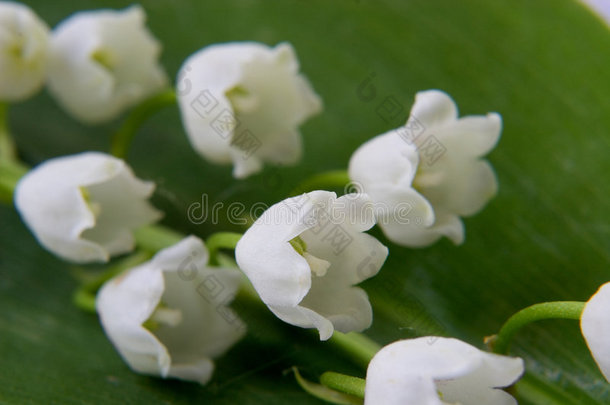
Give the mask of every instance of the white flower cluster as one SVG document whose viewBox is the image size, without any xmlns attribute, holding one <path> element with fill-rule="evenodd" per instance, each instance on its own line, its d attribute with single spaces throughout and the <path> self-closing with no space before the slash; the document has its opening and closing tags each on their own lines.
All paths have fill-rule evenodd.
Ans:
<svg viewBox="0 0 610 405">
<path fill-rule="evenodd" d="M 96 305 L 104 330 L 128 365 L 137 372 L 165 377 L 172 377 L 206 384 L 211 377 L 214 367 L 212 359 L 221 355 L 241 338 L 245 332 L 244 323 L 225 305 L 232 300 L 239 286 L 240 274 L 236 269 L 208 268 L 208 252 L 202 241 L 191 235 L 175 245 L 159 251 L 153 259 L 107 282 L 99 292 Z"/>
<path fill-rule="evenodd" d="M 32 96 L 46 82 L 50 91 L 58 101 L 74 118 L 87 123 L 96 123 L 110 120 L 167 85 L 167 77 L 159 63 L 160 45 L 145 26 L 145 15 L 141 6 L 133 6 L 121 11 L 107 10 L 76 13 L 61 23 L 52 31 L 25 5 L 12 2 L 0 2 L 0 20 L 3 32 L 0 44 L 0 101 L 18 101 Z"/>
<path fill-rule="evenodd" d="M 384 202 L 389 209 L 384 212 L 380 222 L 381 229 L 390 240 L 403 246 L 418 247 L 430 245 L 444 235 L 457 244 L 464 242 L 464 225 L 459 217 L 472 215 L 481 210 L 491 197 L 495 195 L 498 187 L 494 172 L 490 164 L 481 158 L 491 150 L 499 140 L 501 129 L 501 117 L 494 112 L 484 116 L 471 116 L 458 119 L 456 104 L 446 93 L 436 90 L 417 93 L 409 119 L 404 126 L 373 138 L 361 146 L 352 156 L 349 163 L 349 177 L 376 201 Z M 393 211 L 404 208 L 406 202 L 408 209 L 406 221 Z"/>
<path fill-rule="evenodd" d="M 524 371 L 523 360 L 483 352 L 472 346 L 456 339 L 429 336 L 415 339 L 395 342 L 385 347 L 377 353 L 368 366 L 365 395 L 365 405 L 447 405 L 452 404 L 475 405 L 516 405 L 517 401 L 509 394 L 501 389 L 515 383 L 522 375 Z"/>
<path fill-rule="evenodd" d="M 270 311 L 285 323 L 318 331 L 320 340 L 329 340 L 335 332 L 360 332 L 372 325 L 373 311 L 367 293 L 356 285 L 378 274 L 389 253 L 388 247 L 366 232 L 378 223 L 389 240 L 410 247 L 428 246 L 444 235 L 457 244 L 464 242 L 463 217 L 475 214 L 497 193 L 497 183 L 492 166 L 482 158 L 494 148 L 500 136 L 501 120 L 499 114 L 458 118 L 457 107 L 448 95 L 435 89 L 418 93 L 406 125 L 370 140 L 356 150 L 349 162 L 349 178 L 360 185 L 361 191 L 337 197 L 332 191 L 316 190 L 278 202 L 263 213 L 244 234 L 235 247 L 236 263 Z M 243 278 L 237 269 L 215 267 L 203 242 L 193 235 L 157 251 L 153 258 L 107 281 L 97 294 L 96 307 L 104 330 L 126 363 L 136 372 L 208 383 L 214 368 L 213 360 L 223 354 L 245 334 L 245 324 L 229 307 Z M 159 61 L 161 46 L 145 26 L 145 14 L 141 7 L 75 13 L 51 31 L 24 5 L 0 1 L 0 18 L 7 37 L 0 44 L 0 100 L 17 101 L 30 96 L 46 82 L 51 93 L 72 116 L 88 124 L 110 120 L 158 92 L 169 83 Z M 322 101 L 300 70 L 294 49 L 287 42 L 271 47 L 259 43 L 243 42 L 207 46 L 188 58 L 179 70 L 176 94 L 184 127 L 194 149 L 213 163 L 232 163 L 234 176 L 241 179 L 262 170 L 264 163 L 295 164 L 303 154 L 299 126 L 322 109 Z M 21 217 L 43 247 L 60 257 L 78 263 L 103 262 L 136 249 L 135 231 L 158 221 L 162 214 L 149 203 L 155 185 L 139 179 L 124 161 L 97 151 L 50 159 L 27 173 L 16 187 L 14 200 Z M 365 404 L 515 404 L 514 398 L 500 389 L 516 382 L 523 372 L 523 360 L 488 354 L 455 339 L 431 338 L 396 342 L 379 351 L 368 367 Z M 608 344 L 593 337 L 588 344 L 604 356 L 599 365 L 607 372 Z M 592 334 L 586 324 L 602 322 L 593 302 L 582 322 L 586 337 Z M 409 221 L 397 221 L 395 212 L 408 204 Z M 383 212 L 373 209 L 377 203 L 390 208 Z"/>
<path fill-rule="evenodd" d="M 293 47 L 286 42 L 271 49 L 263 44 L 243 42 L 209 46 L 189 57 L 184 63 L 178 75 L 178 99 L 184 125 L 190 141 L 196 151 L 214 163 L 234 163 L 234 177 L 243 178 L 261 170 L 264 161 L 279 164 L 294 164 L 301 158 L 301 139 L 298 127 L 307 119 L 321 110 L 322 103 L 305 77 L 299 74 L 299 65 Z"/>
</svg>

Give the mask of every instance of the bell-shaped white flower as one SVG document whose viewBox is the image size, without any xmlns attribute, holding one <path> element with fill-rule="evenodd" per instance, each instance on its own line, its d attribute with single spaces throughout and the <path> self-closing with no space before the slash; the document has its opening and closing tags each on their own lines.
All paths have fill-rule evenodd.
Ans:
<svg viewBox="0 0 610 405">
<path fill-rule="evenodd" d="M 262 300 L 277 317 L 290 324 L 305 328 L 318 328 L 321 340 L 329 339 L 335 329 L 343 332 L 360 331 L 369 327 L 372 321 L 372 311 L 366 292 L 354 285 L 377 274 L 389 252 L 378 240 L 364 232 L 374 225 L 373 206 L 364 194 L 351 194 L 337 198 L 335 193 L 324 191 L 314 191 L 298 197 L 289 198 L 272 206 L 251 226 L 238 243 L 235 252 L 238 265 L 249 278 Z"/>
<path fill-rule="evenodd" d="M 598 291 L 589 299 L 585 306 L 581 316 L 581 330 L 592 355 L 606 380 L 610 382 L 610 283 L 606 283 L 600 287 Z"/>
<path fill-rule="evenodd" d="M 214 368 L 213 358 L 220 356 L 241 338 L 245 332 L 245 326 L 227 305 L 234 298 L 242 275 L 235 269 L 208 268 L 208 251 L 200 239 L 190 236 L 178 243 L 159 252 L 149 261 L 126 272 L 107 282 L 98 293 L 96 306 L 104 330 L 121 356 L 134 371 L 165 378 L 169 377 L 198 382 L 204 385 L 211 378 Z"/>
<path fill-rule="evenodd" d="M 46 74 L 48 47 L 48 27 L 31 9 L 20 3 L 5 1 L 0 1 L 0 101 L 10 102 L 22 100 L 31 96 L 41 88 Z"/>
<path fill-rule="evenodd" d="M 523 360 L 484 352 L 466 343 L 456 339 L 439 337 L 423 337 L 415 339 L 398 341 L 386 346 L 375 355 L 368 366 L 365 390 L 365 405 L 448 405 L 452 404 L 471 405 L 516 405 L 517 401 L 510 395 L 501 389 L 515 383 L 524 372 Z"/>
<path fill-rule="evenodd" d="M 301 155 L 301 138 L 298 128 L 304 121 L 321 110 L 321 101 L 305 77 L 299 73 L 299 64 L 293 48 L 289 43 L 282 43 L 273 48 L 257 43 L 245 42 L 213 45 L 200 50 L 185 61 L 178 75 L 178 98 L 183 124 L 191 143 L 196 151 L 214 163 L 234 163 L 234 177 L 242 178 L 261 170 L 264 161 L 279 164 L 292 164 L 297 162 Z"/>
<path fill-rule="evenodd" d="M 100 10 L 75 13 L 56 27 L 52 33 L 49 66 L 48 81 L 49 89 L 63 107 L 78 120 L 88 123 L 96 123 L 111 120 L 130 107 L 159 91 L 167 84 L 167 77 L 158 60 L 162 47 L 145 26 L 145 11 L 139 6 L 132 6 L 124 10 Z"/>
<path fill-rule="evenodd" d="M 131 251 L 134 247 L 134 238 L 132 232 L 136 228 L 155 222 L 162 215 L 147 201 L 154 190 L 154 183 L 139 180 L 122 160 L 97 152 L 88 152 L 75 155 L 51 159 L 39 165 L 24 176 L 16 186 L 15 195 L 15 205 L 25 223 L 44 247 L 55 254 L 70 261 L 79 262 L 107 261 L 112 256 Z"/>
<path fill-rule="evenodd" d="M 349 175 L 351 180 L 359 184 L 378 206 L 378 222 L 387 237 L 397 244 L 413 247 L 427 246 L 445 235 L 458 245 L 464 241 L 464 227 L 460 217 L 476 214 L 497 193 L 497 181 L 491 165 L 482 157 L 494 148 L 499 139 L 501 128 L 501 117 L 494 112 L 483 116 L 470 116 L 459 118 L 455 103 L 446 93 L 436 90 L 418 92 L 407 125 L 371 139 L 356 150 L 349 163 Z"/>
</svg>

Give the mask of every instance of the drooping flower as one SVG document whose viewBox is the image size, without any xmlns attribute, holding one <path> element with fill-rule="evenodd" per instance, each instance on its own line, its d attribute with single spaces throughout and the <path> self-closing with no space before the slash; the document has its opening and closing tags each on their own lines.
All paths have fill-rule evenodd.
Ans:
<svg viewBox="0 0 610 405">
<path fill-rule="evenodd" d="M 274 205 L 264 212 L 238 242 L 236 249 L 237 263 L 251 281 L 262 300 L 277 317 L 290 324 L 305 328 L 318 328 L 321 340 L 329 339 L 335 329 L 342 332 L 360 331 L 369 327 L 372 321 L 372 311 L 366 292 L 354 285 L 377 274 L 388 254 L 388 250 L 376 238 L 364 233 L 375 224 L 372 206 L 364 194 L 352 194 L 337 198 L 335 193 L 324 191 L 314 191 L 298 197 L 289 198 Z"/>
<path fill-rule="evenodd" d="M 48 48 L 48 27 L 31 9 L 21 3 L 6 1 L 0 1 L 0 8 L 0 100 L 7 102 L 20 101 L 33 95 L 42 87 L 46 72 Z"/>
<path fill-rule="evenodd" d="M 208 268 L 208 251 L 200 239 L 190 236 L 178 243 L 159 252 L 149 261 L 126 272 L 107 282 L 98 293 L 96 307 L 105 332 L 126 363 L 136 372 L 168 378 L 176 378 L 206 384 L 211 377 L 214 369 L 213 359 L 223 354 L 245 334 L 245 326 L 227 305 L 234 297 L 238 288 L 241 275 L 236 269 Z"/>
<path fill-rule="evenodd" d="M 145 11 L 139 6 L 132 6 L 124 10 L 101 10 L 81 12 L 76 13 L 58 25 L 52 33 L 48 80 L 49 89 L 63 107 L 75 118 L 86 123 L 97 123 L 113 119 L 127 109 L 162 89 L 167 83 L 167 77 L 159 62 L 161 46 L 145 26 Z"/>
<path fill-rule="evenodd" d="M 443 405 L 447 404 L 476 405 L 516 405 L 517 401 L 510 395 L 501 389 L 515 383 L 524 372 L 523 360 L 484 352 L 466 343 L 456 339 L 439 337 L 423 337 L 415 339 L 398 341 L 386 346 L 375 355 L 368 366 L 365 391 L 365 405 Z"/>
<path fill-rule="evenodd" d="M 501 117 L 494 112 L 483 116 L 470 116 L 459 118 L 455 102 L 445 93 L 435 89 L 418 93 L 408 121 L 405 126 L 375 137 L 358 148 L 351 158 L 349 165 L 349 175 L 352 181 L 357 182 L 379 207 L 380 214 L 378 222 L 386 236 L 395 243 L 412 247 L 428 246 L 444 235 L 458 245 L 464 241 L 464 226 L 460 217 L 473 215 L 482 209 L 497 192 L 497 181 L 491 165 L 482 157 L 494 148 L 499 139 L 501 130 Z"/>
<path fill-rule="evenodd" d="M 593 357 L 606 380 L 610 382 L 610 283 L 606 283 L 600 287 L 598 291 L 589 299 L 585 306 L 581 316 L 581 331 L 591 352 Z"/>
<path fill-rule="evenodd" d="M 15 192 L 15 205 L 25 223 L 44 247 L 55 254 L 65 259 L 76 262 L 108 261 L 111 256 L 127 252 L 134 248 L 133 229 L 155 222 L 162 215 L 147 201 L 154 189 L 154 183 L 140 181 L 122 160 L 97 152 L 87 152 L 79 154 L 51 159 L 36 167 L 23 177 L 17 185 Z"/>
<path fill-rule="evenodd" d="M 197 152 L 214 163 L 234 163 L 234 177 L 243 178 L 261 170 L 264 161 L 279 164 L 294 164 L 300 159 L 302 146 L 298 126 L 321 110 L 321 101 L 305 77 L 299 73 L 299 64 L 293 48 L 289 43 L 282 43 L 273 48 L 254 42 L 240 42 L 209 46 L 190 56 L 184 63 L 178 75 L 178 99 L 184 127 L 192 145 Z"/>
</svg>

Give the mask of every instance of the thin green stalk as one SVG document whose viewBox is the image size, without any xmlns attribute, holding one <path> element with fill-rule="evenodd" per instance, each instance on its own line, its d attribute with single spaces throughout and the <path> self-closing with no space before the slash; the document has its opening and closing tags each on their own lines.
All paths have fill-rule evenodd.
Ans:
<svg viewBox="0 0 610 405">
<path fill-rule="evenodd" d="M 209 236 L 206 240 L 206 246 L 209 252 L 210 258 L 210 264 L 215 265 L 219 264 L 217 256 L 220 249 L 235 249 L 236 245 L 243 235 L 243 234 L 231 232 L 219 232 Z"/>
<path fill-rule="evenodd" d="M 362 405 L 364 400 L 360 397 L 337 391 L 326 386 L 312 382 L 303 378 L 296 367 L 292 368 L 296 380 L 300 387 L 306 392 L 314 397 L 326 402 L 338 405 Z"/>
<path fill-rule="evenodd" d="M 8 122 L 8 109 L 9 107 L 7 103 L 0 103 L 0 161 L 15 162 L 17 161 L 16 147 L 10 133 Z"/>
<path fill-rule="evenodd" d="M 152 225 L 148 226 L 145 226 L 138 229 L 134 232 L 136 243 L 138 247 L 151 253 L 155 253 L 164 248 L 174 245 L 183 239 L 184 235 L 167 227 L 160 225 Z"/>
<path fill-rule="evenodd" d="M 130 112 L 120 128 L 114 135 L 111 142 L 111 154 L 122 159 L 126 158 L 130 146 L 137 131 L 147 119 L 163 108 L 176 103 L 176 95 L 174 89 L 168 89 L 147 99 L 137 106 Z"/>
<path fill-rule="evenodd" d="M 510 317 L 502 327 L 496 336 L 490 337 L 490 345 L 495 353 L 502 354 L 507 353 L 512 339 L 516 332 L 528 324 L 539 320 L 552 319 L 566 319 L 579 320 L 585 305 L 585 302 L 567 301 L 559 301 L 555 302 L 547 302 L 533 305 L 522 310 Z"/>
<path fill-rule="evenodd" d="M 346 375 L 330 371 L 329 371 L 322 374 L 320 378 L 321 384 L 328 387 L 341 392 L 362 398 L 364 398 L 366 380 L 361 378 Z"/>
<path fill-rule="evenodd" d="M 16 161 L 6 160 L 0 159 L 0 202 L 7 204 L 11 204 L 13 200 L 13 196 L 15 188 L 18 182 L 28 171 L 28 167 Z"/>
<path fill-rule="evenodd" d="M 373 357 L 382 347 L 381 345 L 364 335 L 356 332 L 351 332 L 346 334 L 335 331 L 332 337 L 327 341 L 345 353 L 357 364 L 366 368 Z"/>
<path fill-rule="evenodd" d="M 317 174 L 303 181 L 295 188 L 291 191 L 290 196 L 294 196 L 315 190 L 322 189 L 326 190 L 328 189 L 343 188 L 350 184 L 350 179 L 346 170 L 336 170 Z"/>
</svg>

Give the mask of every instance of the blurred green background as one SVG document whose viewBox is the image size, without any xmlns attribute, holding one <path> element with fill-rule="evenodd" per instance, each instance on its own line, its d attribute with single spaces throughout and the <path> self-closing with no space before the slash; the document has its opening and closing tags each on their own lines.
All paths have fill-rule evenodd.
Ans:
<svg viewBox="0 0 610 405">
<path fill-rule="evenodd" d="M 189 146 L 175 106 L 156 115 L 138 133 L 128 159 L 138 176 L 158 183 L 154 204 L 166 211 L 165 224 L 204 237 L 213 232 L 232 229 L 228 223 L 193 225 L 186 216 L 188 206 L 208 193 L 211 202 L 273 203 L 283 198 L 299 181 L 324 170 L 345 168 L 352 152 L 364 141 L 402 123 L 383 121 L 377 110 L 386 97 L 396 97 L 408 112 L 416 91 L 437 87 L 453 95 L 463 115 L 498 111 L 505 119 L 501 144 L 489 157 L 497 172 L 501 192 L 480 215 L 466 220 L 467 242 L 459 248 L 445 241 L 427 249 L 413 250 L 395 246 L 374 231 L 392 250 L 380 275 L 362 285 L 370 293 L 376 320 L 367 334 L 381 343 L 428 334 L 455 336 L 482 347 L 482 337 L 495 333 L 506 318 L 522 307 L 545 300 L 585 300 L 610 278 L 610 181 L 610 36 L 606 24 L 573 0 L 333 0 L 260 0 L 186 1 L 152 0 L 141 2 L 149 17 L 149 27 L 164 45 L 162 63 L 173 78 L 184 59 L 199 48 L 217 42 L 252 40 L 274 45 L 285 40 L 294 44 L 303 70 L 325 102 L 325 111 L 302 127 L 305 150 L 303 162 L 293 168 L 270 168 L 244 181 L 233 181 L 230 167 L 214 166 L 203 161 Z M 79 311 L 71 303 L 74 267 L 42 250 L 11 207 L 1 206 L 0 217 L 0 402 L 8 404 L 199 403 L 226 404 L 320 404 L 300 389 L 287 369 L 296 364 L 311 380 L 327 369 L 364 377 L 364 371 L 303 330 L 285 325 L 271 315 L 240 308 L 253 333 L 217 362 L 218 370 L 209 386 L 159 380 L 131 373 L 106 339 L 96 317 Z M 521 404 L 610 404 L 610 389 L 591 358 L 575 321 L 544 321 L 521 331 L 511 353 L 525 357 L 528 374 L 514 390 Z M 110 136 L 120 122 L 89 128 L 74 122 L 44 93 L 11 109 L 11 124 L 22 158 L 32 165 L 49 158 L 86 150 L 108 151 Z M 128 6 L 125 1 L 36 1 L 27 2 L 51 27 L 76 10 Z M 357 96 L 358 85 L 370 77 L 377 95 L 368 102 Z"/>
</svg>

